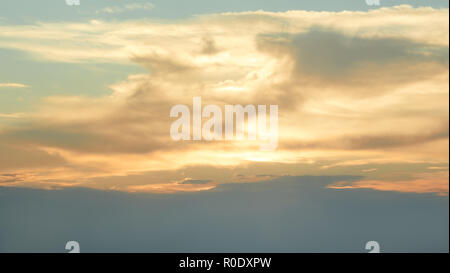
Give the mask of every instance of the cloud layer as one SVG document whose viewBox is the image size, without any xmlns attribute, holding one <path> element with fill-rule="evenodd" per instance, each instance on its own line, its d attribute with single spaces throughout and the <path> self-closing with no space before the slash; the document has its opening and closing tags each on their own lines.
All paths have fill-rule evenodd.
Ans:
<svg viewBox="0 0 450 273">
<path fill-rule="evenodd" d="M 322 171 L 367 176 L 361 183 L 352 186 L 386 190 L 386 178 L 393 176 L 403 176 L 392 190 L 403 192 L 408 180 L 420 185 L 416 177 L 434 173 L 439 179 L 419 180 L 438 187 L 414 187 L 413 192 L 434 192 L 445 194 L 449 189 L 439 181 L 448 178 L 448 173 L 427 168 L 438 165 L 448 166 L 449 121 L 448 88 L 448 10 L 401 6 L 362 12 L 323 12 L 291 11 L 282 13 L 254 12 L 204 15 L 181 21 L 156 22 L 148 21 L 65 23 L 39 23 L 29 26 L 0 25 L 0 47 L 24 51 L 41 60 L 70 63 L 101 63 L 136 64 L 146 68 L 148 73 L 130 75 L 125 81 L 110 83 L 111 95 L 101 97 L 63 96 L 44 98 L 34 111 L 17 116 L 14 123 L 0 124 L 0 180 L 2 185 L 52 188 L 78 186 L 131 191 L 167 192 L 209 190 L 224 182 L 239 183 L 243 177 L 255 182 L 281 175 L 297 175 Z M 170 107 L 180 103 L 191 105 L 193 96 L 201 96 L 204 104 L 252 104 L 279 104 L 280 148 L 273 152 L 260 152 L 258 141 L 208 142 L 175 142 L 170 140 Z M 261 166 L 286 166 L 283 170 L 274 169 L 269 173 L 260 170 L 245 174 L 241 172 L 254 164 Z M 410 166 L 402 172 L 389 168 L 390 164 L 402 164 Z M 199 167 L 205 172 L 186 173 Z M 415 168 L 416 164 L 423 164 L 419 170 Z M 361 172 L 369 169 L 377 169 L 372 172 Z M 228 173 L 221 177 L 217 172 Z"/>
</svg>

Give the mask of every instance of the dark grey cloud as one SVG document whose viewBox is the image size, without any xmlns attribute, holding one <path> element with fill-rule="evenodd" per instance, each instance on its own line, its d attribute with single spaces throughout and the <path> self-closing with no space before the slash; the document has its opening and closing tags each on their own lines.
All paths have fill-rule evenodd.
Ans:
<svg viewBox="0 0 450 273">
<path fill-rule="evenodd" d="M 336 77 L 345 76 L 350 72 L 360 68 L 364 65 L 370 64 L 385 65 L 390 63 L 401 62 L 414 63 L 431 61 L 440 63 L 444 65 L 448 65 L 448 48 L 431 46 L 417 43 L 405 39 L 391 38 L 364 38 L 347 36 L 336 32 L 318 29 L 314 29 L 309 32 L 295 36 L 291 40 L 293 49 L 298 59 L 298 68 L 302 73 L 313 74 L 319 74 L 325 77 Z"/>
<path fill-rule="evenodd" d="M 289 56 L 293 63 L 291 80 L 290 85 L 302 85 L 304 92 L 308 92 L 310 87 L 332 87 L 340 92 L 355 96 L 372 96 L 395 90 L 395 87 L 431 78 L 439 74 L 448 73 L 449 59 L 449 50 L 447 46 L 435 46 L 416 42 L 411 40 L 399 38 L 390 38 L 362 37 L 345 34 L 335 30 L 316 27 L 312 27 L 309 31 L 297 34 L 277 33 L 259 35 L 256 40 L 259 49 L 267 54 L 274 55 L 280 58 Z"/>
<path fill-rule="evenodd" d="M 448 47 L 427 45 L 418 43 L 410 40 L 397 38 L 364 38 L 355 36 L 351 36 L 332 30 L 315 27 L 307 32 L 295 35 L 289 34 L 270 34 L 260 35 L 257 41 L 261 50 L 270 49 L 275 49 L 274 54 L 294 53 L 297 63 L 297 67 L 301 73 L 310 74 L 316 74 L 326 77 L 332 77 L 345 76 L 350 72 L 361 67 L 361 65 L 374 64 L 386 65 L 386 64 L 404 61 L 408 64 L 422 62 L 436 62 L 447 67 L 449 63 L 449 52 Z"/>
</svg>

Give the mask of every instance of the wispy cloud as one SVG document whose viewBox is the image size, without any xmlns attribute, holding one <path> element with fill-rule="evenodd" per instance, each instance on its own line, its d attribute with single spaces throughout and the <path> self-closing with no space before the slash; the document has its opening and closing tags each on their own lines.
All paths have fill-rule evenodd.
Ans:
<svg viewBox="0 0 450 273">
<path fill-rule="evenodd" d="M 95 12 L 98 14 L 104 13 L 109 14 L 113 14 L 122 13 L 127 11 L 142 10 L 150 10 L 154 8 L 154 4 L 149 2 L 145 3 L 132 3 L 121 6 L 116 6 L 106 7 Z"/>
<path fill-rule="evenodd" d="M 16 83 L 0 83 L 0 87 L 18 88 L 27 88 L 30 86 L 24 85 L 26 84 Z"/>
<path fill-rule="evenodd" d="M 368 169 L 362 170 L 362 172 L 367 173 L 374 172 L 378 170 L 375 168 L 370 168 L 372 169 Z"/>
<path fill-rule="evenodd" d="M 0 117 L 5 118 L 22 118 L 26 116 L 26 114 L 24 113 L 9 113 L 11 114 L 0 113 Z"/>
<path fill-rule="evenodd" d="M 327 186 L 327 188 L 338 189 L 370 189 L 382 191 L 389 191 L 409 193 L 433 193 L 444 196 L 448 195 L 449 191 L 449 171 L 441 171 L 443 172 L 431 173 L 426 173 L 420 174 L 409 180 L 402 180 L 400 181 L 396 180 L 392 181 L 386 180 L 363 180 L 355 182 L 340 182 Z"/>
<path fill-rule="evenodd" d="M 431 166 L 427 168 L 430 170 L 446 170 L 449 168 L 445 166 Z"/>
</svg>

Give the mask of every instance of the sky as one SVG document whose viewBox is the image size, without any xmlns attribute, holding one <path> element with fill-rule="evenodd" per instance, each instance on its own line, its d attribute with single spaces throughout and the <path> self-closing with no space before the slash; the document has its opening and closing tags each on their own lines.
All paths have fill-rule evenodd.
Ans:
<svg viewBox="0 0 450 273">
<path fill-rule="evenodd" d="M 448 1 L 381 1 L 379 6 L 370 6 L 364 1 L 172 1 L 80 0 L 80 6 L 68 5 L 63 0 L 19 1 L 0 2 L 0 252 L 33 251 L 56 252 L 71 236 L 83 240 L 87 251 L 250 251 L 351 252 L 364 251 L 362 242 L 378 238 L 389 252 L 448 252 L 449 124 L 449 22 Z M 201 96 L 203 105 L 278 105 L 278 144 L 274 151 L 260 151 L 261 140 L 203 141 L 175 141 L 170 137 L 171 108 L 179 103 L 192 107 L 194 97 Z M 242 236 L 226 242 L 214 237 L 217 231 L 231 237 L 236 233 Z M 117 226 L 116 220 L 128 218 L 129 226 Z M 195 236 L 184 242 L 173 233 Z M 38 230 L 29 230 L 29 223 L 37 223 Z M 247 216 L 254 220 L 238 226 Z M 362 227 L 371 218 L 372 227 Z M 138 236 L 149 236 L 144 242 L 133 235 Z M 66 198 L 73 205 L 61 205 Z M 198 234 L 207 234 L 201 241 Z"/>
</svg>

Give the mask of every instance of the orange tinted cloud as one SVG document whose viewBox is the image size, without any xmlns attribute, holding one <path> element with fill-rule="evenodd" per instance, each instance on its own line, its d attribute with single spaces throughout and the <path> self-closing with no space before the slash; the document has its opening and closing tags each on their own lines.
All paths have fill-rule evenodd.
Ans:
<svg viewBox="0 0 450 273">
<path fill-rule="evenodd" d="M 448 195 L 449 191 L 449 172 L 439 172 L 435 173 L 426 173 L 418 176 L 414 179 L 410 180 L 393 181 L 373 180 L 363 180 L 355 182 L 339 182 L 328 186 L 328 188 L 337 189 L 370 189 L 382 191 L 390 191 L 410 193 L 434 193 L 438 195 Z"/>
<path fill-rule="evenodd" d="M 448 10 L 402 6 L 363 12 L 254 12 L 207 15 L 183 21 L 149 22 L 110 22 L 92 21 L 84 23 L 37 23 L 31 26 L 0 25 L 0 47 L 24 51 L 44 59 L 59 62 L 121 63 L 141 65 L 148 73 L 132 75 L 120 82 L 111 82 L 109 95 L 97 97 L 63 95 L 43 98 L 26 114 L 0 114 L 1 120 L 13 120 L 6 124 L 0 124 L 0 172 L 17 176 L 17 180 L 5 179 L 2 185 L 39 187 L 51 185 L 95 187 L 131 191 L 180 191 L 201 190 L 212 185 L 176 184 L 185 176 L 176 174 L 137 182 L 130 175 L 152 172 L 172 172 L 200 165 L 223 168 L 244 168 L 251 162 L 264 162 L 273 172 L 244 173 L 237 171 L 226 181 L 217 179 L 217 172 L 191 179 L 212 180 L 217 183 L 263 181 L 274 176 L 311 174 L 306 171 L 300 172 L 298 166 L 305 163 L 314 166 L 307 170 L 320 170 L 320 175 L 330 171 L 334 175 L 355 175 L 346 171 L 352 166 L 362 166 L 355 174 L 370 176 L 372 188 L 388 188 L 384 180 L 370 175 L 391 172 L 374 168 L 373 164 L 418 163 L 439 166 L 448 161 Z M 171 141 L 169 133 L 171 123 L 170 108 L 176 104 L 191 105 L 193 96 L 201 96 L 204 104 L 279 105 L 279 148 L 272 152 L 259 152 L 260 143 L 243 141 L 213 142 Z M 110 183 L 94 184 L 92 179 L 110 178 Z M 280 162 L 286 164 L 283 171 L 275 169 Z"/>
</svg>

